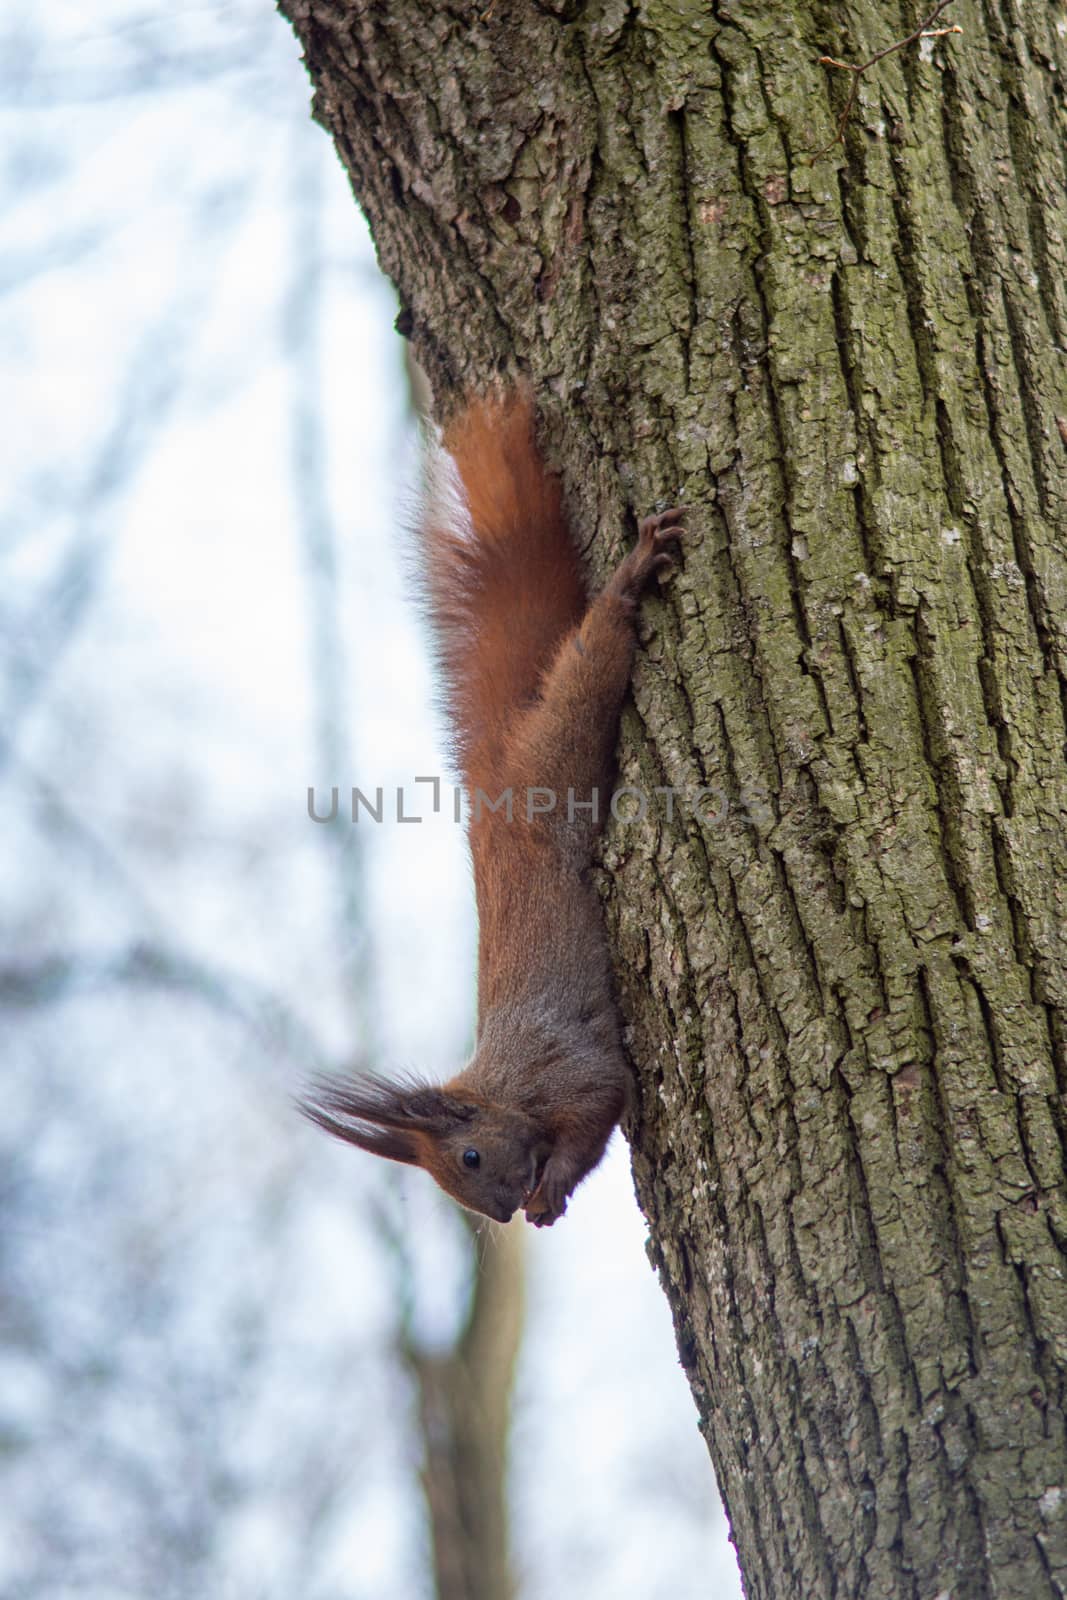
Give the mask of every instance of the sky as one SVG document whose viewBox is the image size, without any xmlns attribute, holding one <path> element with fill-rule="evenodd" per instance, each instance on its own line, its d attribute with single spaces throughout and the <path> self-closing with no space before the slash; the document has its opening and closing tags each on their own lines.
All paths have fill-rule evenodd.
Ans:
<svg viewBox="0 0 1067 1600">
<path fill-rule="evenodd" d="M 473 1020 L 474 909 L 463 833 L 448 817 L 322 829 L 307 816 L 308 787 L 417 792 L 415 775 L 447 772 L 424 638 L 405 575 L 422 443 L 409 408 L 394 300 L 330 143 L 309 118 L 309 89 L 290 30 L 266 2 L 185 6 L 45 3 L 2 20 L 0 278 L 0 1020 L 6 1111 L 0 1158 L 0 1590 L 16 1595 L 177 1595 L 345 1597 L 430 1593 L 410 1394 L 392 1353 L 401 1269 L 427 1340 L 448 1335 L 464 1293 L 463 1231 L 429 1182 L 334 1146 L 295 1116 L 290 1097 L 303 1069 L 349 1062 L 444 1076 L 463 1060 Z M 618 1136 L 605 1164 L 576 1195 L 561 1226 L 528 1234 L 528 1323 L 516 1390 L 510 1493 L 522 1600 L 548 1595 L 731 1600 L 741 1588 Z M 384 1205 L 408 1241 L 402 1264 L 379 1226 Z"/>
</svg>

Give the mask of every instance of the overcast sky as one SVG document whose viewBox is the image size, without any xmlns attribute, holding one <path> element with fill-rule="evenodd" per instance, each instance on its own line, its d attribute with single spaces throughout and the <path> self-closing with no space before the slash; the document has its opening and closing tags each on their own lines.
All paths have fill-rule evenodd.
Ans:
<svg viewBox="0 0 1067 1600">
<path fill-rule="evenodd" d="M 265 0 L 187 7 L 47 1 L 3 22 L 0 481 L 0 965 L 47 984 L 0 992 L 6 1105 L 0 1303 L 0 1496 L 0 1588 L 13 1594 L 144 1595 L 135 1546 L 173 1575 L 158 1593 L 292 1597 L 429 1593 L 407 1395 L 389 1356 L 396 1268 L 375 1224 L 380 1165 L 331 1144 L 295 1117 L 288 1096 L 309 1053 L 443 1075 L 461 1061 L 473 1020 L 473 907 L 462 831 L 445 815 L 416 826 L 360 824 L 359 837 L 327 848 L 306 811 L 307 786 L 411 787 L 415 775 L 446 772 L 421 632 L 404 583 L 404 499 L 418 479 L 394 304 L 331 146 L 308 116 L 309 90 L 290 31 Z M 650 1270 L 621 1139 L 557 1228 L 529 1234 L 529 1318 L 516 1401 L 512 1485 L 522 1597 L 733 1599 L 740 1587 L 666 1308 Z M 447 1205 L 417 1173 L 386 1186 L 413 1244 L 420 1317 L 445 1331 L 456 1316 L 463 1255 Z M 231 1420 L 201 1441 L 205 1485 L 222 1459 L 240 1491 L 231 1514 L 191 1494 L 185 1388 Z M 296 1462 L 330 1464 L 319 1523 L 313 1576 L 285 1519 Z M 366 945 L 348 939 L 338 884 L 350 872 L 368 907 Z M 239 1340 L 254 1325 L 255 1363 Z"/>
</svg>

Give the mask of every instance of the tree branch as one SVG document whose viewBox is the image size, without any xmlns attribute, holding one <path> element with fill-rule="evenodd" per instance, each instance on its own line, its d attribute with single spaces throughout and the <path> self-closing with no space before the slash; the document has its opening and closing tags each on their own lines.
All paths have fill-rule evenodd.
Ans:
<svg viewBox="0 0 1067 1600">
<path fill-rule="evenodd" d="M 834 138 L 813 156 L 812 160 L 819 160 L 832 149 L 835 144 L 843 142 L 844 134 L 850 118 L 858 92 L 861 77 L 873 66 L 890 55 L 925 37 L 937 38 L 953 34 L 962 34 L 963 29 L 955 24 L 937 29 L 931 26 L 954 0 L 940 0 L 924 21 L 912 33 L 877 52 L 862 64 L 848 63 L 824 54 L 818 58 L 819 64 L 853 73 L 853 82 L 844 108 L 839 118 Z"/>
</svg>

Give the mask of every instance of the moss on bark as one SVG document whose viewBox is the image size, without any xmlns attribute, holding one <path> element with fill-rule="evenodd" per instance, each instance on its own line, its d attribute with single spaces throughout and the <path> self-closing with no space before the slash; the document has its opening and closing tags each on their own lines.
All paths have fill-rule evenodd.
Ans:
<svg viewBox="0 0 1067 1600">
<path fill-rule="evenodd" d="M 643 1104 L 633 1134 L 636 1183 L 751 1595 L 1033 1600 L 1067 1593 L 1065 1190 L 1067 1034 L 1067 11 L 1043 0 L 960 0 L 949 13 L 965 33 L 891 55 L 863 78 L 843 143 L 821 158 L 849 85 L 819 54 L 861 61 L 917 25 L 912 6 L 607 1 L 493 5 L 287 0 L 316 86 L 316 112 L 336 140 L 441 399 L 519 367 L 531 372 L 594 574 L 617 557 L 635 512 L 680 499 L 694 508 L 684 570 L 650 614 L 623 745 L 625 779 L 708 796 L 609 835 L 604 886 Z"/>
</svg>

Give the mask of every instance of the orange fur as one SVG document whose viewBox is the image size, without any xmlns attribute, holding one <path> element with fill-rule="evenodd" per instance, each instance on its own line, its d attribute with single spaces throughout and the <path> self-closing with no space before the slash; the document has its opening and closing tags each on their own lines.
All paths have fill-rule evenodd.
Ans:
<svg viewBox="0 0 1067 1600">
<path fill-rule="evenodd" d="M 459 764 L 471 804 L 470 835 L 479 918 L 478 1038 L 473 1058 L 445 1085 L 391 1085 L 373 1078 L 314 1085 L 302 1103 L 307 1114 L 330 1132 L 380 1156 L 425 1167 L 445 1190 L 474 1211 L 505 1221 L 520 1204 L 537 1225 L 551 1224 L 564 1213 L 570 1192 L 597 1163 L 628 1100 L 631 1080 L 621 1047 L 599 904 L 587 876 L 593 842 L 607 807 L 618 718 L 630 675 L 639 598 L 680 534 L 677 510 L 641 522 L 638 543 L 591 605 L 562 510 L 559 483 L 541 463 L 529 397 L 523 392 L 471 402 L 444 435 L 464 491 L 462 505 L 442 494 L 433 502 L 421 528 L 425 585 Z M 532 791 L 552 791 L 558 803 L 544 815 L 526 807 Z M 481 805 L 478 791 L 492 804 L 511 792 L 511 812 Z M 600 819 L 585 804 L 599 793 Z"/>
<path fill-rule="evenodd" d="M 423 556 L 430 613 L 433 618 L 448 710 L 463 779 L 468 792 L 494 793 L 500 784 L 503 751 L 516 717 L 531 703 L 563 637 L 579 622 L 588 604 L 580 565 L 563 516 L 558 480 L 545 471 L 535 439 L 533 410 L 525 391 L 472 401 L 445 433 L 443 442 L 459 473 L 467 503 L 458 519 L 453 506 L 433 506 L 422 528 Z"/>
</svg>

